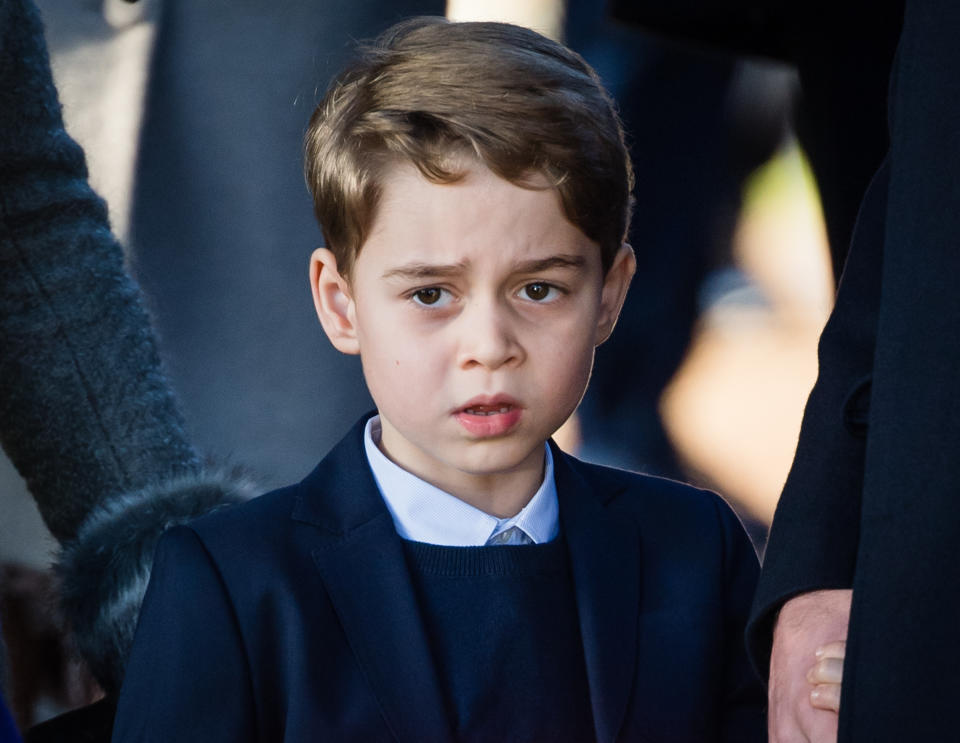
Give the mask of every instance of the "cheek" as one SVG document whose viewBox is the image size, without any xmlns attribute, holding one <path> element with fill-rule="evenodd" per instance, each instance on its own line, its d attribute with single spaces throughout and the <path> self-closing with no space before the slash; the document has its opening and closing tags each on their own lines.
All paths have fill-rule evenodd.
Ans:
<svg viewBox="0 0 960 743">
<path fill-rule="evenodd" d="M 541 334 L 535 346 L 533 358 L 537 359 L 538 375 L 541 384 L 546 384 L 549 391 L 560 407 L 571 409 L 577 405 L 586 387 L 592 367 L 594 353 L 593 334 L 583 323 L 572 323 L 570 327 L 556 329 L 557 332 Z"/>
<path fill-rule="evenodd" d="M 382 325 L 364 332 L 361 344 L 361 357 L 364 374 L 370 393 L 379 408 L 423 410 L 425 402 L 434 397 L 441 388 L 442 376 L 440 369 L 441 358 L 436 348 L 425 343 L 423 339 L 406 332 L 403 327 Z"/>
<path fill-rule="evenodd" d="M 564 406 L 569 407 L 568 414 L 578 405 L 586 390 L 593 366 L 593 352 L 594 348 L 592 344 L 587 344 L 581 348 L 574 363 L 568 356 L 566 362 L 561 368 L 563 375 L 562 385 L 558 384 L 558 392 L 563 395 Z"/>
</svg>

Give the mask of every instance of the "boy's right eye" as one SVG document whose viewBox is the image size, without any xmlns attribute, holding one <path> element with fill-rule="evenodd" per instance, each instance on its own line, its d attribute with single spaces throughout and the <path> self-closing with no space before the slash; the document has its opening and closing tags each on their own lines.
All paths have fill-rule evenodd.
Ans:
<svg viewBox="0 0 960 743">
<path fill-rule="evenodd" d="M 437 287 L 429 287 L 417 290 L 410 295 L 415 303 L 424 306 L 441 306 L 447 304 L 450 299 L 448 291 Z"/>
</svg>

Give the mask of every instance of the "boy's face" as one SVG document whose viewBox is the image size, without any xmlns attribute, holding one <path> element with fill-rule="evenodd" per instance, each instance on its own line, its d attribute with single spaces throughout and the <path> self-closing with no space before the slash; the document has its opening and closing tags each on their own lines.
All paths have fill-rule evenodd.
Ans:
<svg viewBox="0 0 960 743">
<path fill-rule="evenodd" d="M 386 178 L 377 217 L 347 282 L 337 273 L 334 255 L 325 249 L 316 251 L 310 272 L 319 315 L 330 339 L 341 351 L 360 354 L 366 381 L 381 416 L 383 450 L 389 457 L 409 471 L 471 502 L 484 493 L 508 493 L 537 487 L 542 476 L 543 444 L 576 408 L 588 383 L 595 347 L 607 337 L 618 315 L 634 265 L 632 250 L 622 248 L 605 279 L 598 247 L 564 217 L 555 189 L 521 189 L 475 163 L 461 182 L 440 185 L 425 180 L 413 166 L 395 166 Z"/>
</svg>

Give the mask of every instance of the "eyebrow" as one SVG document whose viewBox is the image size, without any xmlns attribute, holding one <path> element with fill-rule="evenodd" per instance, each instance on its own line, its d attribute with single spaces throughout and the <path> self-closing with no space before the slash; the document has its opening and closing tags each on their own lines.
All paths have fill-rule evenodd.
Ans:
<svg viewBox="0 0 960 743">
<path fill-rule="evenodd" d="M 462 262 L 454 264 L 432 264 L 413 262 L 383 272 L 382 278 L 392 278 L 417 279 L 454 276 L 463 272 L 467 266 Z"/>
<path fill-rule="evenodd" d="M 463 262 L 452 264 L 430 264 L 418 262 L 413 262 L 389 270 L 383 273 L 382 278 L 399 278 L 411 280 L 430 278 L 444 278 L 461 274 L 467 269 L 467 264 Z M 513 273 L 536 273 L 555 268 L 563 268 L 578 269 L 584 267 L 586 260 L 583 256 L 575 255 L 559 254 L 541 259 L 536 259 L 520 263 L 514 269 Z"/>
</svg>

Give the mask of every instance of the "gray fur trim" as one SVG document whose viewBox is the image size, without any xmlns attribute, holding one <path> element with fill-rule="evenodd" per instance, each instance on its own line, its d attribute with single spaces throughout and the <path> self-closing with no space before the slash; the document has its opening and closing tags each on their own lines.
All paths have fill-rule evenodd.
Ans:
<svg viewBox="0 0 960 743">
<path fill-rule="evenodd" d="M 182 524 L 227 505 L 246 501 L 259 492 L 253 483 L 242 476 L 206 472 L 165 482 L 137 492 L 109 498 L 90 513 L 74 539 L 64 544 L 59 556 L 57 568 L 61 581 L 61 593 L 64 615 L 72 631 L 77 649 L 102 687 L 111 694 L 119 689 L 143 598 L 149 579 L 155 547 L 162 533 L 174 525 Z"/>
</svg>

